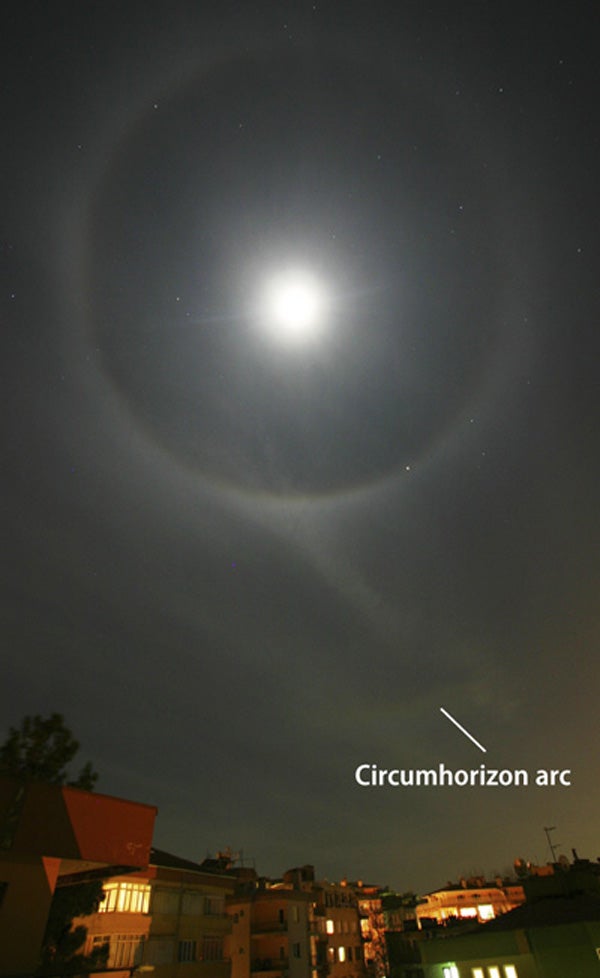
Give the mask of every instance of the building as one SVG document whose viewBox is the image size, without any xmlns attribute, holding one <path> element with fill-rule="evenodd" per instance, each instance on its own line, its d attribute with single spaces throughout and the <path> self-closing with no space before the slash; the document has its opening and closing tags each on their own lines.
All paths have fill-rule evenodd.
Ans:
<svg viewBox="0 0 600 978">
<path fill-rule="evenodd" d="M 86 954 L 106 946 L 108 950 L 107 966 L 116 978 L 128 978 L 133 967 L 151 968 L 155 978 L 176 978 L 180 974 L 190 978 L 230 978 L 229 942 L 231 923 L 224 904 L 234 889 L 234 878 L 220 867 L 215 868 L 180 858 L 154 848 L 150 851 L 149 864 L 145 870 L 125 875 L 114 876 L 104 882 L 105 897 L 98 912 L 73 923 L 84 923 L 87 929 Z"/>
<path fill-rule="evenodd" d="M 107 875 L 123 875 L 140 870 L 148 864 L 156 807 L 64 786 L 39 783 L 24 783 L 8 778 L 0 778 L 0 975 L 30 975 L 38 969 L 50 907 L 56 888 Z"/>
<path fill-rule="evenodd" d="M 490 920 L 515 908 L 525 901 L 524 889 L 520 882 L 498 878 L 492 881 L 487 881 L 483 878 L 468 878 L 455 884 L 451 883 L 424 896 L 415 910 L 420 928 L 451 925 L 457 922 L 473 920 L 483 922 Z"/>
<path fill-rule="evenodd" d="M 466 923 L 463 928 L 447 928 L 432 939 L 419 941 L 422 978 L 567 978 L 592 978 L 600 973 L 600 865 L 578 859 L 575 852 L 572 865 L 565 859 L 552 865 L 552 871 L 538 872 L 536 866 L 523 881 L 527 898 L 526 902 L 486 923 Z"/>
<path fill-rule="evenodd" d="M 311 894 L 293 885 L 279 885 L 263 879 L 255 881 L 254 885 L 242 887 L 227 903 L 232 922 L 232 939 L 231 978 L 316 978 L 319 964 L 317 948 L 318 942 L 312 911 L 313 900 Z"/>
<path fill-rule="evenodd" d="M 350 884 L 356 896 L 359 911 L 361 934 L 363 940 L 365 965 L 370 976 L 381 978 L 390 974 L 389 938 L 391 933 L 414 932 L 417 928 L 416 906 L 418 901 L 414 894 L 401 894 L 373 884 L 365 884 L 362 880 Z"/>
<path fill-rule="evenodd" d="M 313 867 L 308 865 L 286 872 L 281 880 L 255 879 L 241 882 L 234 897 L 227 902 L 232 919 L 232 978 L 366 978 L 357 900 L 352 888 L 345 883 L 337 884 L 326 881 L 315 881 Z"/>
<path fill-rule="evenodd" d="M 426 978 L 568 978 L 593 978 L 600 973 L 598 950 L 600 946 L 600 898 L 580 894 L 567 897 L 547 898 L 536 904 L 525 905 L 469 933 L 449 934 L 443 939 L 420 942 L 422 976 Z"/>
<path fill-rule="evenodd" d="M 362 937 L 357 895 L 345 880 L 338 884 L 327 881 L 323 881 L 316 885 L 315 894 L 316 898 L 315 909 L 320 913 L 325 912 L 325 930 L 327 938 L 327 961 L 331 978 L 363 978 L 366 972 Z"/>
</svg>

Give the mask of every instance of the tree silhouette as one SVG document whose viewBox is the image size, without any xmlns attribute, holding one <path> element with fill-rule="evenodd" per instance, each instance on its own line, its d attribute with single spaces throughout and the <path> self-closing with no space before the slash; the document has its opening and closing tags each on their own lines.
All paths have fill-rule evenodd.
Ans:
<svg viewBox="0 0 600 978">
<path fill-rule="evenodd" d="M 98 777 L 90 762 L 86 763 L 74 780 L 70 780 L 67 768 L 78 750 L 80 745 L 65 724 L 64 717 L 57 712 L 46 718 L 39 715 L 27 716 L 23 719 L 20 728 L 10 727 L 7 739 L 0 748 L 0 775 L 12 777 L 22 781 L 38 781 L 54 784 L 63 784 L 89 791 L 93 790 Z"/>
<path fill-rule="evenodd" d="M 0 775 L 17 779 L 23 786 L 30 782 L 43 782 L 56 785 L 65 785 L 92 791 L 98 776 L 88 761 L 74 779 L 67 770 L 80 746 L 60 713 L 54 713 L 46 718 L 39 715 L 25 716 L 19 728 L 11 727 L 7 738 L 0 748 Z M 105 969 L 108 951 L 107 947 L 96 949 L 92 955 L 86 956 L 81 952 L 88 931 L 84 925 L 73 927 L 73 920 L 96 912 L 103 897 L 102 880 L 78 884 L 57 886 L 52 901 L 41 953 L 40 975 L 82 975 L 99 968 Z M 18 819 L 25 794 L 24 786 L 20 790 L 12 815 L 13 819 Z"/>
<path fill-rule="evenodd" d="M 109 950 L 108 944 L 93 950 L 88 956 L 81 952 L 87 937 L 87 928 L 81 924 L 73 928 L 73 920 L 96 913 L 104 897 L 103 885 L 101 879 L 73 885 L 58 886 L 53 897 L 42 948 L 42 959 L 38 975 L 58 976 L 83 975 L 93 971 L 106 969 Z"/>
</svg>

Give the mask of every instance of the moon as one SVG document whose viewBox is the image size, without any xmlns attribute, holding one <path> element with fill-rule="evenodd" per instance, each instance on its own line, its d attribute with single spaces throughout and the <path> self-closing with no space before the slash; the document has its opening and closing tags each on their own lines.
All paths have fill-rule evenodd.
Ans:
<svg viewBox="0 0 600 978">
<path fill-rule="evenodd" d="M 311 272 L 301 269 L 289 269 L 270 278 L 265 286 L 263 307 L 265 321 L 273 337 L 285 343 L 304 343 L 318 338 L 324 324 L 327 302 L 324 288 L 318 279 Z"/>
</svg>

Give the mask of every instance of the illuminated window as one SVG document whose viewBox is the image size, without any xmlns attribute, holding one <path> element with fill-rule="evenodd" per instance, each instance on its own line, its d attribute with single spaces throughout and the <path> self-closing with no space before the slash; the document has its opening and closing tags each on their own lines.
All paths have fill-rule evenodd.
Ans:
<svg viewBox="0 0 600 978">
<path fill-rule="evenodd" d="M 108 957 L 106 965 L 109 968 L 131 967 L 141 964 L 145 937 L 141 935 L 122 935 L 115 934 L 92 937 L 91 950 L 98 950 L 108 945 Z"/>
<path fill-rule="evenodd" d="M 334 933 L 334 921 L 331 919 L 327 919 L 326 926 L 326 931 L 329 935 Z"/>
<path fill-rule="evenodd" d="M 338 959 L 340 963 L 344 962 L 346 959 L 346 954 L 345 947 L 339 945 L 338 950 Z"/>
<path fill-rule="evenodd" d="M 481 921 L 493 919 L 495 915 L 493 906 L 490 904 L 480 904 L 477 908 L 479 917 Z"/>
<path fill-rule="evenodd" d="M 513 965 L 504 965 L 504 974 L 505 978 L 518 978 L 517 968 Z"/>
<path fill-rule="evenodd" d="M 461 907 L 459 912 L 460 918 L 470 918 L 477 917 L 477 910 L 472 907 Z"/>
<path fill-rule="evenodd" d="M 147 884 L 142 884 L 122 882 L 104 884 L 104 899 L 99 906 L 99 912 L 117 912 L 144 913 L 148 912 L 151 887 Z"/>
<path fill-rule="evenodd" d="M 472 978 L 485 978 L 485 976 L 483 968 L 482 968 L 477 967 L 472 969 Z"/>
<path fill-rule="evenodd" d="M 335 960 L 335 948 L 333 947 L 328 947 L 328 957 L 330 962 L 333 963 Z"/>
<path fill-rule="evenodd" d="M 499 967 L 495 966 L 489 966 L 488 969 L 488 978 L 501 978 L 500 971 Z"/>
<path fill-rule="evenodd" d="M 443 968 L 443 978 L 460 978 L 460 974 L 456 965 L 451 965 Z"/>
</svg>

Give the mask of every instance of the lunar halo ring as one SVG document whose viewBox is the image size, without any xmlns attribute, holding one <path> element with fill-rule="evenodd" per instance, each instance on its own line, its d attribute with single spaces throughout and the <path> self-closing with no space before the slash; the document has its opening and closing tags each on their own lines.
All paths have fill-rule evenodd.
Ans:
<svg viewBox="0 0 600 978">
<path fill-rule="evenodd" d="M 94 348 L 94 326 L 90 309 L 93 304 L 90 287 L 94 210 L 97 198 L 121 149 L 138 129 L 149 121 L 157 103 L 171 99 L 231 67 L 241 55 L 235 49 L 201 69 L 191 68 L 185 77 L 165 84 L 160 95 L 151 102 L 147 97 L 129 105 L 113 121 L 113 128 L 105 131 L 103 151 L 97 155 L 103 162 L 95 166 L 81 192 L 81 199 L 71 208 L 70 221 L 65 222 L 62 258 L 69 321 L 81 323 L 81 332 L 74 330 L 68 341 L 72 355 L 76 355 L 75 348 L 81 342 L 78 354 L 89 359 L 85 351 Z M 129 432 L 134 431 L 141 444 L 151 448 L 155 458 L 166 458 L 210 491 L 244 497 L 259 497 L 278 503 L 333 501 L 368 496 L 376 490 L 396 486 L 406 474 L 406 466 L 394 463 L 388 471 L 352 484 L 342 484 L 329 489 L 287 494 L 269 489 L 243 486 L 204 469 L 172 450 L 140 416 L 130 398 L 102 363 L 98 363 L 95 381 L 95 393 L 103 403 L 103 408 L 111 413 L 115 424 L 119 424 L 126 418 Z M 435 463 L 459 440 L 472 415 L 485 413 L 505 391 L 523 353 L 511 332 L 507 342 L 498 342 L 490 353 L 476 389 L 467 393 L 458 412 L 450 415 L 421 447 L 417 457 L 412 457 L 410 468 L 418 472 Z M 514 266 L 518 264 L 519 256 L 506 254 L 508 245 L 499 217 L 498 228 L 503 260 Z M 505 321 L 512 316 L 510 296 L 503 288 L 497 315 Z M 497 200 L 494 212 L 502 213 L 502 200 Z M 261 56 L 268 57 L 273 53 L 267 50 Z M 376 71 L 382 72 L 381 62 Z"/>
</svg>

